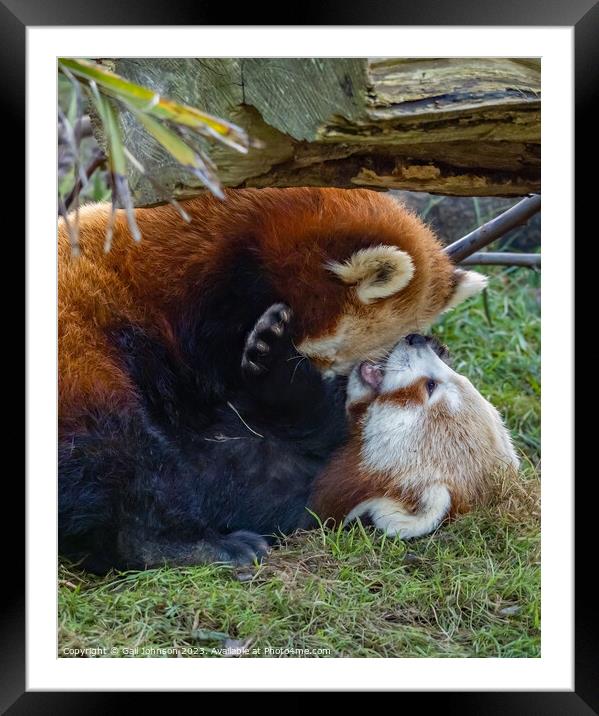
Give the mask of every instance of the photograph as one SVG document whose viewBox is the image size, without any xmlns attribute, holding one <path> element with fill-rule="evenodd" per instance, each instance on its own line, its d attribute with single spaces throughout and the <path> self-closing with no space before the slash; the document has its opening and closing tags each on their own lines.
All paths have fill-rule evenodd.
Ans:
<svg viewBox="0 0 599 716">
<path fill-rule="evenodd" d="M 392 3 L 298 9 L 292 24 L 282 24 L 263 9 L 182 5 L 71 2 L 0 0 L 4 145 L 10 217 L 18 215 L 19 186 L 25 186 L 25 483 L 8 479 L 4 501 L 24 529 L 11 527 L 0 616 L 0 714 L 112 714 L 147 693 L 386 692 L 462 715 L 598 715 L 593 556 L 592 480 L 574 480 L 574 323 L 575 211 L 593 207 L 591 122 L 597 87 L 599 4 L 584 0 L 557 7 L 425 0 L 415 8 Z"/>
<path fill-rule="evenodd" d="M 112 658 L 541 659 L 541 56 L 462 56 L 310 57 L 62 57 L 57 58 L 57 257 L 58 413 L 57 480 L 58 570 L 57 659 Z"/>
</svg>

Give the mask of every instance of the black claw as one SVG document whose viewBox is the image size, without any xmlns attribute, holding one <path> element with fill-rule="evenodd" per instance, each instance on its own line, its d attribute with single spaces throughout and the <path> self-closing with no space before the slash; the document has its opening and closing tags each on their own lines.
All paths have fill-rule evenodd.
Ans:
<svg viewBox="0 0 599 716">
<path fill-rule="evenodd" d="M 276 355 L 280 354 L 285 345 L 282 338 L 286 335 L 292 316 L 291 308 L 279 303 L 271 306 L 262 314 L 247 338 L 241 363 L 242 370 L 253 375 L 258 375 L 270 369 L 276 360 Z"/>
</svg>

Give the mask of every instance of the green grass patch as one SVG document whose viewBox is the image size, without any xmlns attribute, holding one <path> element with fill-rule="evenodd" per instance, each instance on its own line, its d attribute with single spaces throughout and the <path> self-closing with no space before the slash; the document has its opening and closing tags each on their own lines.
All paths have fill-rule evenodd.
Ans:
<svg viewBox="0 0 599 716">
<path fill-rule="evenodd" d="M 438 530 L 434 535 L 410 542 L 387 538 L 358 524 L 346 530 L 323 529 L 293 535 L 260 566 L 242 569 L 213 565 L 181 569 L 168 568 L 96 578 L 64 564 L 59 567 L 59 656 L 91 655 L 120 656 L 217 656 L 245 649 L 248 656 L 302 656 L 345 657 L 538 657 L 540 653 L 540 518 L 539 514 L 540 386 L 540 324 L 537 274 L 527 270 L 491 270 L 486 309 L 482 297 L 445 316 L 435 331 L 450 346 L 456 369 L 466 374 L 505 416 L 524 462 L 518 482 L 498 484 L 491 504 Z"/>
</svg>

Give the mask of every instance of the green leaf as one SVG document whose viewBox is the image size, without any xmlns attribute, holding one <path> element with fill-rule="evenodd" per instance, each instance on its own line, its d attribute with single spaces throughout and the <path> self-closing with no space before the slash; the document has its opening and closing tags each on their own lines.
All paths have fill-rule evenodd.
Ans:
<svg viewBox="0 0 599 716">
<path fill-rule="evenodd" d="M 157 92 L 127 80 L 90 61 L 79 59 L 58 58 L 58 68 L 68 71 L 73 75 L 89 83 L 94 82 L 106 93 L 117 99 L 127 103 L 145 115 L 150 115 L 158 119 L 166 120 L 189 127 L 201 134 L 215 139 L 243 153 L 247 153 L 250 143 L 247 133 L 236 125 L 187 105 L 163 98 Z"/>
<path fill-rule="evenodd" d="M 139 112 L 135 112 L 136 117 L 144 127 L 180 164 L 193 168 L 197 167 L 196 152 L 190 147 L 176 134 L 164 125 L 152 118 Z"/>
<path fill-rule="evenodd" d="M 126 172 L 126 158 L 117 117 L 111 101 L 99 92 L 93 80 L 90 84 L 91 95 L 98 112 L 102 120 L 108 141 L 108 156 L 113 194 L 112 199 L 113 209 L 107 231 L 105 246 L 105 252 L 110 249 L 112 238 L 112 227 L 114 219 L 114 208 L 118 200 L 126 212 L 129 228 L 134 240 L 138 242 L 141 240 L 141 234 L 135 218 L 133 202 L 129 188 Z"/>
<path fill-rule="evenodd" d="M 220 198 L 224 197 L 221 185 L 216 175 L 199 154 L 171 129 L 148 115 L 132 110 L 139 122 L 143 125 L 147 132 L 169 152 L 177 162 L 191 170 L 195 174 Z"/>
<path fill-rule="evenodd" d="M 90 86 L 92 100 L 101 119 L 105 131 L 108 144 L 108 150 L 110 167 L 111 171 L 122 176 L 126 176 L 126 165 L 124 152 L 117 118 L 109 100 L 99 92 L 93 81 Z"/>
</svg>

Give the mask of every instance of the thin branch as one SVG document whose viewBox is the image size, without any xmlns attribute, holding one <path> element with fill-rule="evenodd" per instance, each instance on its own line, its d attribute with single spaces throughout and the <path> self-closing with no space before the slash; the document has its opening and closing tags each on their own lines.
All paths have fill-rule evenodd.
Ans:
<svg viewBox="0 0 599 716">
<path fill-rule="evenodd" d="M 520 266 L 533 268 L 541 266 L 541 254 L 509 253 L 511 252 L 477 252 L 460 261 L 460 265 L 493 265 Z"/>
<path fill-rule="evenodd" d="M 479 227 L 462 238 L 446 247 L 445 252 L 450 256 L 454 263 L 461 263 L 465 259 L 516 227 L 524 224 L 541 209 L 541 195 L 534 195 L 524 199 L 497 217 Z"/>
<path fill-rule="evenodd" d="M 79 117 L 72 123 L 71 128 L 73 137 L 77 145 L 79 144 L 82 139 L 88 138 L 93 136 L 91 121 L 89 115 L 83 115 Z M 59 146 L 67 143 L 67 138 L 63 132 L 60 132 L 60 123 L 66 119 L 66 116 L 62 110 L 59 114 L 59 131 L 58 142 Z"/>
<path fill-rule="evenodd" d="M 74 133 L 78 141 L 82 139 L 92 137 L 92 128 L 91 121 L 89 115 L 81 115 L 75 122 L 73 126 Z"/>
<path fill-rule="evenodd" d="M 71 222 L 68 211 L 62 199 L 59 194 L 58 199 L 58 214 L 63 218 L 69 237 L 72 256 L 77 257 L 80 255 L 79 235 L 79 221 L 78 212 L 75 216 L 75 223 Z"/>
<path fill-rule="evenodd" d="M 100 167 L 104 165 L 106 161 L 106 157 L 103 153 L 98 151 L 92 158 L 92 159 L 84 171 L 86 182 L 87 183 L 95 171 Z M 79 177 L 73 188 L 65 200 L 65 204 L 67 211 L 69 211 L 75 200 L 79 195 L 83 187 L 83 183 Z"/>
</svg>

